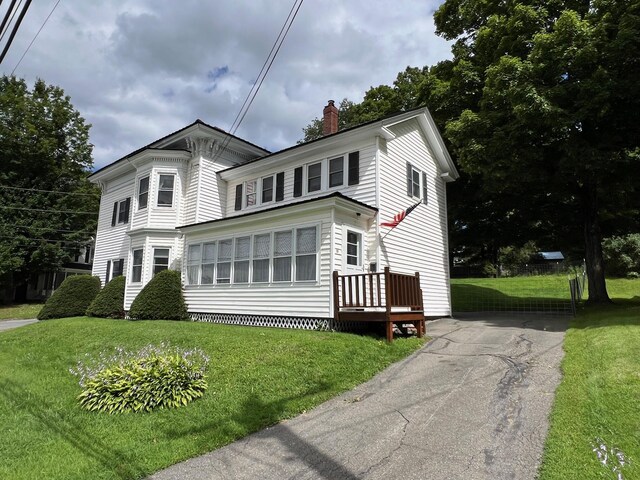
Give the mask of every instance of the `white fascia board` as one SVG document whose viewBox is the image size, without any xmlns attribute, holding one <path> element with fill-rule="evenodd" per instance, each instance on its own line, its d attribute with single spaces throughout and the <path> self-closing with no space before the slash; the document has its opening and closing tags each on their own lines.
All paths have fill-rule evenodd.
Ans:
<svg viewBox="0 0 640 480">
<path fill-rule="evenodd" d="M 450 182 L 459 178 L 459 174 L 429 111 L 426 108 L 417 118 L 420 125 L 432 149 L 440 167 L 443 173 L 442 177 L 445 181 Z"/>
<path fill-rule="evenodd" d="M 171 237 L 176 237 L 181 233 L 175 229 L 171 228 L 138 228 L 140 229 L 131 230 L 126 232 L 128 236 L 132 237 L 152 235 L 164 236 Z"/>
<path fill-rule="evenodd" d="M 150 161 L 155 158 L 182 159 L 187 160 L 191 158 L 191 153 L 181 150 L 168 150 L 146 149 L 107 168 L 90 176 L 89 180 L 94 183 L 103 183 L 117 177 L 127 173 L 136 172 L 139 167 L 145 163 Z"/>
<path fill-rule="evenodd" d="M 257 160 L 231 169 L 219 172 L 220 177 L 224 180 L 231 180 L 250 175 L 255 172 L 259 172 L 275 168 L 277 166 L 284 166 L 290 162 L 294 163 L 303 160 L 310 155 L 315 154 L 319 151 L 326 150 L 342 146 L 347 149 L 353 144 L 367 138 L 383 134 L 379 131 L 383 125 L 379 121 L 378 123 L 366 126 L 361 129 L 356 128 L 352 131 L 330 136 L 325 139 L 320 139 L 301 146 L 292 148 L 279 153 L 274 153 L 266 158 Z"/>
</svg>

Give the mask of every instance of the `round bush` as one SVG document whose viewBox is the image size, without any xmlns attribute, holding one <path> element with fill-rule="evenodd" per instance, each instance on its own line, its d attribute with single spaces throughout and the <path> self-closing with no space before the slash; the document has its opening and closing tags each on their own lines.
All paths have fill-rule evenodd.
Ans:
<svg viewBox="0 0 640 480">
<path fill-rule="evenodd" d="M 37 317 L 40 320 L 56 318 L 61 318 L 85 315 L 87 308 L 100 291 L 101 283 L 99 278 L 88 275 L 74 275 L 66 278 L 59 287 L 47 301 Z"/>
<path fill-rule="evenodd" d="M 125 314 L 124 307 L 124 297 L 126 280 L 124 276 L 117 276 L 107 283 L 91 303 L 86 311 L 86 315 L 89 316 L 104 318 L 124 318 Z"/>
<path fill-rule="evenodd" d="M 186 320 L 189 318 L 183 295 L 181 281 L 180 273 L 172 270 L 164 270 L 155 275 L 151 281 L 147 284 L 134 300 L 129 311 L 129 318 L 135 320 Z"/>
<path fill-rule="evenodd" d="M 187 350 L 163 344 L 159 346 L 149 345 L 136 352 L 129 352 L 119 347 L 111 356 L 101 353 L 98 358 L 88 357 L 69 371 L 78 377 L 83 391 L 78 397 L 81 406 L 88 410 L 112 413 L 133 412 L 147 412 L 159 408 L 174 408 L 186 405 L 191 401 L 202 396 L 208 385 L 204 376 L 209 359 L 199 348 Z"/>
</svg>

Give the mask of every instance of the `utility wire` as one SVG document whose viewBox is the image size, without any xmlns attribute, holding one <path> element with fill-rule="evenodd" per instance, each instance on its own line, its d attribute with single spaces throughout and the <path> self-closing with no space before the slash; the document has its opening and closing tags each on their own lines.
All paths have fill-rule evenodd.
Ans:
<svg viewBox="0 0 640 480">
<path fill-rule="evenodd" d="M 92 235 L 96 233 L 95 231 L 82 231 L 63 229 L 57 229 L 45 227 L 35 227 L 23 225 L 10 225 L 6 224 L 2 225 L 0 223 L 0 228 L 20 228 L 34 230 L 42 230 L 56 232 L 60 232 L 72 234 L 90 234 Z"/>
<path fill-rule="evenodd" d="M 33 38 L 26 49 L 13 69 L 10 75 L 13 75 L 16 70 L 35 41 L 47 22 L 57 7 L 61 0 L 57 0 L 54 6 Z"/>
<path fill-rule="evenodd" d="M 5 209 L 16 210 L 33 211 L 53 213 L 69 213 L 76 214 L 97 215 L 99 212 L 86 212 L 70 210 L 64 210 L 42 209 L 30 208 L 18 207 L 0 206 L 0 208 Z"/>
<path fill-rule="evenodd" d="M 225 150 L 242 122 L 260 89 L 263 82 L 277 56 L 284 41 L 301 7 L 304 0 L 295 0 L 285 21 L 254 83 L 233 122 L 231 126 L 230 131 L 218 151 L 218 153 L 214 160 Z"/>
<path fill-rule="evenodd" d="M 23 20 L 32 1 L 33 0 L 26 0 L 26 3 L 23 8 L 15 24 L 5 47 L 0 55 L 0 65 L 5 57 Z"/>
<path fill-rule="evenodd" d="M 48 193 L 55 193 L 63 195 L 91 196 L 96 196 L 95 194 L 83 193 L 70 192 L 66 192 L 51 190 L 47 190 L 30 188 L 16 187 L 6 186 L 0 185 L 0 189 L 8 189 L 15 190 L 28 191 Z"/>
<path fill-rule="evenodd" d="M 8 27 L 11 23 L 18 9 L 13 10 L 17 0 L 12 0 L 11 4 L 8 9 L 0 26 L 0 42 L 4 38 L 5 32 L 6 34 L 5 26 Z M 23 0 L 20 0 L 19 8 Z"/>
<path fill-rule="evenodd" d="M 57 243 L 61 243 L 77 245 L 85 245 L 89 242 L 76 241 L 62 240 L 49 239 L 43 238 L 29 238 L 25 237 L 24 240 L 25 242 L 40 241 L 52 242 Z M 15 236 L 10 236 L 0 235 L 0 238 L 7 238 L 20 239 Z"/>
</svg>

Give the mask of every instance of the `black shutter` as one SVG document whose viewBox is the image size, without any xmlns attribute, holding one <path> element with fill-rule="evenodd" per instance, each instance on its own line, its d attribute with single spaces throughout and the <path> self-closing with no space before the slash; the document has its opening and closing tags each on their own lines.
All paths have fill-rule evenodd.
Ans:
<svg viewBox="0 0 640 480">
<path fill-rule="evenodd" d="M 125 208 L 125 219 L 124 223 L 128 223 L 129 222 L 130 206 L 131 202 L 131 198 L 130 197 L 126 199 Z"/>
<path fill-rule="evenodd" d="M 115 202 L 114 204 L 112 217 L 111 226 L 115 226 L 116 224 L 118 212 L 118 202 Z"/>
<path fill-rule="evenodd" d="M 123 272 L 124 263 L 124 259 L 120 259 L 118 263 L 118 269 L 119 275 L 123 275 L 124 271 Z"/>
<path fill-rule="evenodd" d="M 428 202 L 428 198 L 427 191 L 428 193 L 427 184 L 427 176 L 425 172 L 422 172 L 422 185 L 423 203 L 426 205 Z"/>
<path fill-rule="evenodd" d="M 407 195 L 412 198 L 412 167 L 410 163 L 407 163 L 406 166 L 407 186 Z"/>
<path fill-rule="evenodd" d="M 349 153 L 348 162 L 348 185 L 352 185 L 359 184 L 359 151 Z"/>
<path fill-rule="evenodd" d="M 106 268 L 105 285 L 109 280 L 110 271 L 111 265 L 111 261 L 108 260 L 107 263 Z"/>
<path fill-rule="evenodd" d="M 281 172 L 276 175 L 276 195 L 275 200 L 278 201 L 282 201 L 284 198 L 284 172 Z"/>
<path fill-rule="evenodd" d="M 293 196 L 296 197 L 300 197 L 302 194 L 302 180 L 303 168 L 299 167 L 294 170 L 294 191 Z"/>
<path fill-rule="evenodd" d="M 235 197 L 235 211 L 238 211 L 242 209 L 242 202 L 243 186 L 244 185 L 240 184 L 236 186 Z"/>
</svg>

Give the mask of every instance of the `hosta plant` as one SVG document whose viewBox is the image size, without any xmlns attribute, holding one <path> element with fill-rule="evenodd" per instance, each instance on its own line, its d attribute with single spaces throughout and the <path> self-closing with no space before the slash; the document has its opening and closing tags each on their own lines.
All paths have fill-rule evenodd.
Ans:
<svg viewBox="0 0 640 480">
<path fill-rule="evenodd" d="M 148 412 L 158 408 L 173 408 L 182 406 L 202 396 L 207 387 L 205 372 L 210 358 L 200 349 L 186 349 L 162 343 L 158 346 L 149 345 L 137 351 L 129 351 L 119 347 L 110 353 L 103 352 L 97 357 L 88 355 L 69 371 L 78 378 L 83 391 L 78 397 L 81 406 L 88 410 L 111 413 L 134 412 Z"/>
</svg>

